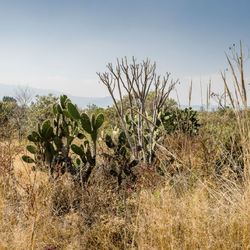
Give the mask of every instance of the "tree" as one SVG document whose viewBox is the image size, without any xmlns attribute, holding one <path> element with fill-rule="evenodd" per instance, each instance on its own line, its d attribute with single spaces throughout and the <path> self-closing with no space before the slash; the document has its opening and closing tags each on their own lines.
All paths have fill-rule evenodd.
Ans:
<svg viewBox="0 0 250 250">
<path fill-rule="evenodd" d="M 98 74 L 101 81 L 107 88 L 111 96 L 122 127 L 128 140 L 129 145 L 134 157 L 138 159 L 140 153 L 141 151 L 144 162 L 151 162 L 155 145 L 156 132 L 159 115 L 161 110 L 178 80 L 175 81 L 170 79 L 170 73 L 168 73 L 162 77 L 156 73 L 156 63 L 151 63 L 149 59 L 145 60 L 141 63 L 136 62 L 135 58 L 132 58 L 132 62 L 128 64 L 127 57 L 121 60 L 117 60 L 116 66 L 113 66 L 110 62 L 107 66 L 108 72 Z M 127 94 L 129 108 L 125 107 L 126 98 L 123 97 Z M 152 102 L 149 104 L 149 97 L 152 90 Z M 147 106 L 150 110 L 151 116 L 147 113 Z"/>
<path fill-rule="evenodd" d="M 16 108 L 14 117 L 17 125 L 18 131 L 18 135 L 20 141 L 24 135 L 26 132 L 27 124 L 28 116 L 27 118 L 28 113 L 29 105 L 33 97 L 31 89 L 28 87 L 18 87 L 15 91 L 15 98 L 17 101 L 18 106 Z"/>
<path fill-rule="evenodd" d="M 15 91 L 15 98 L 20 106 L 28 106 L 32 100 L 33 96 L 32 90 L 28 87 L 27 86 L 25 87 L 20 87 L 19 85 Z"/>
<path fill-rule="evenodd" d="M 98 106 L 94 104 L 89 104 L 91 105 L 87 105 L 87 107 L 84 111 L 89 114 L 93 114 L 98 115 L 96 114 L 102 113 L 104 112 L 104 108 L 100 107 L 98 107 Z"/>
<path fill-rule="evenodd" d="M 152 115 L 152 108 L 155 96 L 155 94 L 153 90 L 149 91 L 145 105 L 145 109 L 148 114 Z M 162 108 L 170 110 L 177 109 L 178 105 L 176 101 L 175 100 L 171 98 L 167 98 L 162 106 Z M 124 109 L 129 109 L 130 107 L 130 103 L 128 94 L 123 96 L 123 101 Z M 119 106 L 120 105 L 120 101 L 118 101 Z M 135 106 L 134 108 L 136 108 Z"/>
<path fill-rule="evenodd" d="M 12 102 L 17 103 L 17 101 L 14 97 L 8 96 L 4 96 L 2 99 L 3 102 Z"/>
<path fill-rule="evenodd" d="M 34 103 L 31 104 L 28 113 L 29 123 L 29 127 L 33 129 L 37 126 L 38 123 L 41 123 L 45 121 L 46 120 L 50 120 L 52 121 L 54 117 L 53 110 L 53 105 L 58 101 L 58 97 L 54 96 L 51 94 L 50 94 L 46 96 L 41 96 L 37 95 L 35 100 Z"/>
<path fill-rule="evenodd" d="M 16 102 L 12 101 L 0 101 L 0 128 L 1 126 L 0 137 L 3 138 L 8 138 L 12 136 L 13 136 L 14 132 L 17 128 L 17 125 L 15 121 L 15 114 L 17 106 L 18 106 Z"/>
</svg>

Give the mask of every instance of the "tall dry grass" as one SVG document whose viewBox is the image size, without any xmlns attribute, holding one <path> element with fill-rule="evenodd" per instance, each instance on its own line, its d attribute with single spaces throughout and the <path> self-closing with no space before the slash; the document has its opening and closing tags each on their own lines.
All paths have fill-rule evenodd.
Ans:
<svg viewBox="0 0 250 250">
<path fill-rule="evenodd" d="M 45 173 L 35 171 L 18 160 L 16 155 L 19 151 L 15 146 L 7 145 L 2 147 L 2 153 L 0 157 L 1 167 L 6 170 L 1 172 L 0 185 L 0 249 L 248 249 L 250 245 L 250 186 L 234 178 L 235 176 L 217 175 L 214 166 L 214 158 L 222 156 L 219 153 L 215 156 L 214 152 L 223 151 L 223 146 L 219 145 L 214 150 L 208 151 L 201 146 L 212 149 L 211 140 L 207 141 L 206 137 L 201 130 L 201 135 L 195 139 L 182 135 L 169 137 L 165 143 L 170 145 L 169 150 L 175 154 L 176 159 L 165 171 L 165 177 L 159 177 L 153 169 L 149 171 L 142 169 L 135 191 L 125 190 L 119 193 L 114 188 L 113 183 L 107 182 L 103 175 L 97 176 L 94 181 L 82 189 L 76 187 L 69 175 L 62 176 L 57 181 L 51 182 Z M 157 164 L 164 166 L 169 159 L 165 152 L 159 152 L 162 161 Z M 218 133 L 213 136 L 218 137 Z"/>
<path fill-rule="evenodd" d="M 220 74 L 224 82 L 226 93 L 224 93 L 228 96 L 229 102 L 234 112 L 237 123 L 237 129 L 239 133 L 241 140 L 241 144 L 243 149 L 244 171 L 245 180 L 247 183 L 250 179 L 250 129 L 248 99 L 248 85 L 245 78 L 245 63 L 248 58 L 244 54 L 242 42 L 240 40 L 239 51 L 238 51 L 234 44 L 234 46 L 230 48 L 231 53 L 226 55 L 228 66 L 231 75 L 231 82 L 227 77 L 226 72 Z"/>
<path fill-rule="evenodd" d="M 143 191 L 140 196 L 140 205 L 136 223 L 137 229 L 137 236 L 136 241 L 138 245 L 139 249 L 249 249 L 250 245 L 250 210 L 250 199 L 249 186 L 243 190 L 233 183 L 225 182 L 222 186 L 214 185 L 210 182 L 201 182 L 194 188 L 183 192 L 179 194 L 168 184 L 163 188 L 155 192 Z"/>
<path fill-rule="evenodd" d="M 157 149 L 158 160 L 154 166 L 139 165 L 137 174 L 138 178 L 137 185 L 130 187 L 125 185 L 119 192 L 116 187 L 116 180 L 105 174 L 105 162 L 100 165 L 89 184 L 84 187 L 77 185 L 68 174 L 53 181 L 49 179 L 46 173 L 35 171 L 20 161 L 20 154 L 23 147 L 12 142 L 8 143 L 1 142 L 0 149 L 0 249 L 39 249 L 43 250 L 68 249 L 208 249 L 250 249 L 250 207 L 249 156 L 250 144 L 249 115 L 244 75 L 243 56 L 242 47 L 240 47 L 240 54 L 234 58 L 237 65 L 235 69 L 231 60 L 228 56 L 228 61 L 235 84 L 233 90 L 226 76 L 222 74 L 229 100 L 233 109 L 212 113 L 206 112 L 200 114 L 202 125 L 199 135 L 192 137 L 181 134 L 177 134 L 166 136 Z M 210 104 L 211 85 L 209 82 L 207 100 L 207 110 Z M 191 103 L 192 85 L 190 86 L 189 103 Z"/>
<path fill-rule="evenodd" d="M 210 120 L 210 131 L 213 131 L 207 139 L 203 135 L 200 145 L 208 153 L 202 157 L 207 161 L 207 166 L 198 155 L 199 149 L 185 140 L 181 140 L 182 146 L 174 150 L 179 158 L 179 165 L 185 166 L 188 173 L 183 176 L 184 170 L 177 181 L 173 182 L 167 180 L 165 186 L 155 191 L 149 190 L 143 190 L 140 195 L 139 207 L 136 222 L 136 240 L 139 249 L 250 249 L 250 161 L 250 129 L 247 90 L 244 71 L 245 58 L 241 41 L 238 53 L 235 48 L 231 48 L 232 54 L 226 56 L 232 81 L 228 80 L 225 73 L 221 74 L 226 89 L 225 98 L 229 97 L 229 102 L 233 116 L 229 115 L 231 124 L 226 124 L 222 116 L 217 124 Z M 232 175 L 218 174 L 215 167 L 218 163 L 218 156 L 220 156 L 220 166 L 232 173 L 239 172 L 231 179 Z M 212 171 L 205 171 L 208 175 L 198 175 L 202 172 L 201 166 L 211 167 Z M 239 176 L 242 170 L 244 175 L 243 179 Z M 176 143 L 176 137 L 175 142 L 170 144 L 171 149 Z M 218 133 L 222 125 L 222 133 Z M 212 91 L 209 86 L 208 92 Z M 180 189 L 181 185 L 185 187 Z"/>
<path fill-rule="evenodd" d="M 0 149 L 0 164 L 3 170 L 0 174 L 0 249 L 24 249 L 45 249 L 49 250 L 60 249 L 127 249 L 132 237 L 132 222 L 135 206 L 134 201 L 124 197 L 125 193 L 118 194 L 111 190 L 114 188 L 100 179 L 101 185 L 95 182 L 86 187 L 81 188 L 74 183 L 69 175 L 64 175 L 55 181 L 51 181 L 45 173 L 38 171 L 32 171 L 31 168 L 20 161 L 19 150 L 8 145 L 3 145 Z"/>
</svg>

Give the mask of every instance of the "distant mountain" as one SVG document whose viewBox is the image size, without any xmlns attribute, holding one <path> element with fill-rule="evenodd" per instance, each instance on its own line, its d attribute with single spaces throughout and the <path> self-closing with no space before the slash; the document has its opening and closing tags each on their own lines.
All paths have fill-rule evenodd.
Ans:
<svg viewBox="0 0 250 250">
<path fill-rule="evenodd" d="M 62 94 L 67 94 L 70 99 L 71 99 L 73 103 L 77 104 L 77 106 L 81 108 L 85 108 L 89 105 L 94 104 L 98 106 L 99 107 L 104 107 L 112 106 L 112 98 L 108 96 L 106 97 L 84 97 L 69 95 L 69 94 L 58 91 L 52 90 L 29 87 L 30 90 L 34 99 L 36 95 L 45 96 L 49 94 L 52 94 L 56 96 L 60 96 Z M 4 84 L 0 83 L 0 100 L 5 96 L 10 96 L 15 97 L 17 89 L 20 88 L 24 88 L 27 86 Z M 202 109 L 201 105 L 192 105 L 193 109 L 198 111 L 202 110 Z M 216 110 L 219 108 L 215 105 L 211 105 L 209 111 Z M 181 105 L 181 108 L 185 108 L 189 106 L 188 105 Z M 206 110 L 206 106 L 203 106 L 203 109 Z"/>
<path fill-rule="evenodd" d="M 77 106 L 81 108 L 85 108 L 89 105 L 94 104 L 100 107 L 105 107 L 110 106 L 112 105 L 112 101 L 111 97 L 82 97 L 78 96 L 68 95 L 68 96 L 72 101 L 73 103 L 77 104 Z M 10 96 L 15 97 L 16 93 L 19 87 L 20 88 L 24 87 L 25 89 L 25 86 L 15 85 L 4 84 L 0 83 L 0 99 L 2 99 L 4 95 L 5 96 Z M 36 95 L 44 96 L 45 95 L 52 94 L 56 96 L 58 96 L 62 94 L 68 94 L 59 91 L 42 89 L 37 88 L 29 87 L 33 97 L 35 98 Z"/>
<path fill-rule="evenodd" d="M 210 105 L 208 110 L 207 110 L 207 106 L 205 105 L 201 106 L 203 105 L 191 105 L 192 109 L 196 111 L 203 111 L 201 110 L 205 111 L 214 111 L 218 110 L 218 105 Z M 180 108 L 183 109 L 190 107 L 187 105 L 181 105 Z"/>
</svg>

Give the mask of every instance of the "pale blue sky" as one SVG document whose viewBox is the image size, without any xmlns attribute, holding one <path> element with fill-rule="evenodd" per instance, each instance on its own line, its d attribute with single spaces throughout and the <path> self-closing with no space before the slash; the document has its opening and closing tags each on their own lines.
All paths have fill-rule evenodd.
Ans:
<svg viewBox="0 0 250 250">
<path fill-rule="evenodd" d="M 200 79 L 206 84 L 209 77 L 218 82 L 218 72 L 226 67 L 224 53 L 232 43 L 236 43 L 241 39 L 245 45 L 250 45 L 250 35 L 249 31 L 250 23 L 250 0 L 177 0 L 173 1 L 165 0 L 104 0 L 16 0 L 0 1 L 0 82 L 10 84 L 23 84 L 43 88 L 57 89 L 74 95 L 85 96 L 104 96 L 108 94 L 105 89 L 99 82 L 95 71 L 104 71 L 107 63 L 123 56 L 129 57 L 134 56 L 139 60 L 148 57 L 157 62 L 159 74 L 169 71 L 176 77 L 181 79 L 180 99 L 184 104 L 189 79 Z M 198 102 L 200 90 L 194 93 L 194 102 Z"/>
</svg>

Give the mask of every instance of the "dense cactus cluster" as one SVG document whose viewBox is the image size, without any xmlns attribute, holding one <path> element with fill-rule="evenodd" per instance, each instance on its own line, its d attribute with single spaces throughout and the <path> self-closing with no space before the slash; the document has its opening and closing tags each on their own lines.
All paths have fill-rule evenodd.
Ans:
<svg viewBox="0 0 250 250">
<path fill-rule="evenodd" d="M 200 125 L 198 117 L 198 113 L 190 107 L 190 108 L 172 110 L 172 111 L 168 110 L 162 111 L 160 116 L 162 124 L 163 124 L 165 131 L 169 134 L 176 132 L 181 132 L 185 134 L 192 135 L 194 135 L 198 133 Z"/>
<path fill-rule="evenodd" d="M 102 125 L 104 121 L 104 117 L 101 113 L 97 117 L 93 116 L 91 118 L 85 113 L 80 114 L 77 108 L 66 95 L 60 96 L 60 101 L 53 106 L 54 119 L 53 121 L 47 120 L 41 124 L 38 124 L 37 131 L 33 131 L 28 137 L 28 140 L 33 144 L 27 146 L 28 152 L 34 156 L 32 157 L 25 155 L 22 157 L 25 162 L 30 163 L 34 163 L 35 166 L 48 171 L 52 177 L 56 177 L 61 173 L 69 172 L 75 176 L 81 177 L 81 181 L 87 181 L 96 163 L 96 145 L 98 130 Z M 72 142 L 77 139 L 81 140 L 82 143 L 78 146 Z M 80 157 L 75 159 L 74 154 L 78 155 Z M 90 139 L 87 138 L 86 133 L 90 135 Z"/>
<path fill-rule="evenodd" d="M 114 134 L 113 136 L 110 135 L 106 135 L 105 140 L 107 147 L 114 153 L 110 154 L 105 154 L 106 158 L 108 159 L 109 163 L 111 166 L 110 170 L 110 174 L 116 177 L 117 181 L 119 188 L 122 183 L 122 180 L 128 177 L 130 177 L 132 181 L 136 181 L 136 176 L 134 172 L 133 173 L 133 169 L 139 162 L 138 160 L 134 159 L 131 160 L 131 151 L 130 151 L 125 132 L 123 131 L 119 132 L 118 130 L 118 135 L 116 139 Z"/>
<path fill-rule="evenodd" d="M 71 101 L 66 95 L 62 95 L 59 99 L 53 106 L 53 118 L 46 120 L 42 123 L 38 123 L 36 130 L 31 132 L 27 137 L 30 143 L 27 147 L 29 154 L 22 157 L 24 161 L 34 165 L 34 167 L 48 172 L 52 178 L 57 178 L 58 176 L 67 172 L 73 175 L 76 180 L 82 183 L 87 182 L 97 163 L 96 163 L 98 132 L 104 122 L 104 115 L 101 113 L 89 115 L 83 112 L 79 112 L 78 108 Z M 109 163 L 109 173 L 117 178 L 118 187 L 122 185 L 122 181 L 129 178 L 132 182 L 136 180 L 136 176 L 134 168 L 141 161 L 151 162 L 156 158 L 155 145 L 164 134 L 172 133 L 176 131 L 181 131 L 193 135 L 197 133 L 200 125 L 197 117 L 197 113 L 191 109 L 171 111 L 167 110 L 161 110 L 160 114 L 154 124 L 153 130 L 145 129 L 143 135 L 143 147 L 138 144 L 135 150 L 139 153 L 137 158 L 133 153 L 129 140 L 137 140 L 137 136 L 134 132 L 135 127 L 138 127 L 139 119 L 139 115 L 132 117 L 126 114 L 126 132 L 122 129 L 115 130 L 111 130 L 111 134 L 105 134 L 104 139 L 107 149 L 102 155 Z M 151 123 L 149 115 L 144 121 Z"/>
</svg>

